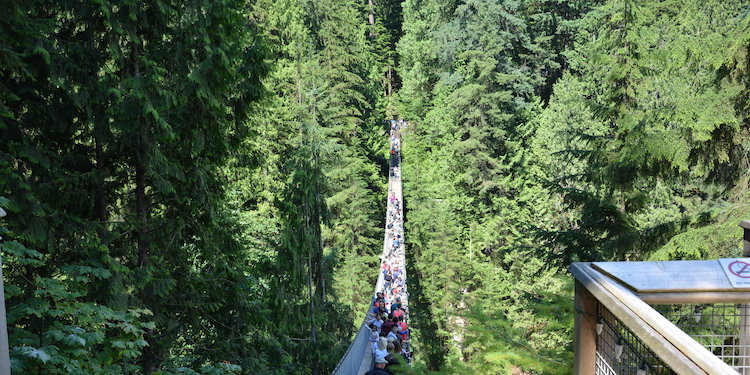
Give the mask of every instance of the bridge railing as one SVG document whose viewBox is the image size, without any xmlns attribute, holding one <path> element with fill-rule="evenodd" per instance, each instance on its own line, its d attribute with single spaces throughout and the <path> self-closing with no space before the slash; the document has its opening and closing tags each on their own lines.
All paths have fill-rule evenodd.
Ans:
<svg viewBox="0 0 750 375">
<path fill-rule="evenodd" d="M 368 347 L 370 329 L 363 323 L 359 330 L 344 356 L 343 356 L 333 373 L 334 374 L 358 374 L 365 356 L 368 351 Z"/>
</svg>

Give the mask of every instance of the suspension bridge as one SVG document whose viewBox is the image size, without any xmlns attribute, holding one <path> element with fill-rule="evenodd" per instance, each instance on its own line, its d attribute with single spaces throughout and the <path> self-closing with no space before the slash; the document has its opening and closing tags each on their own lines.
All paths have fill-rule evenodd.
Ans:
<svg viewBox="0 0 750 375">
<path fill-rule="evenodd" d="M 399 355 L 410 361 L 410 337 L 408 327 L 409 317 L 408 286 L 407 281 L 403 223 L 403 197 L 400 165 L 401 131 L 405 123 L 400 120 L 391 122 L 389 170 L 387 204 L 383 247 L 378 275 L 366 316 L 347 351 L 338 364 L 333 373 L 337 375 L 361 375 L 372 369 L 382 353 L 378 353 L 378 344 L 371 325 L 379 323 L 375 316 L 387 312 L 387 318 L 399 328 L 392 334 L 398 337 L 402 349 L 401 353 L 390 353 L 394 355 Z M 394 326 L 386 323 L 377 329 L 382 332 L 376 337 L 386 337 L 390 330 L 385 328 Z"/>
</svg>

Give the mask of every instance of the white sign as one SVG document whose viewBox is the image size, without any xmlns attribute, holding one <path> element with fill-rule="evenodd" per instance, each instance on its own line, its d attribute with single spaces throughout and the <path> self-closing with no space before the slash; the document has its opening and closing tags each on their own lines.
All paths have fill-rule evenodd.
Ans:
<svg viewBox="0 0 750 375">
<path fill-rule="evenodd" d="M 745 289 L 750 288 L 750 258 L 731 258 L 727 259 L 718 259 L 724 272 L 734 288 L 743 288 Z"/>
</svg>

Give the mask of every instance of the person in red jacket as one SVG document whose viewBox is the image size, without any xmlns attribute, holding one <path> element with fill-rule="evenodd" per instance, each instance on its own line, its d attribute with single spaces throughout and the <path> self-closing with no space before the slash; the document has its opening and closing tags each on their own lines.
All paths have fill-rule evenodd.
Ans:
<svg viewBox="0 0 750 375">
<path fill-rule="evenodd" d="M 399 319 L 398 324 L 400 328 L 402 340 L 406 340 L 408 337 L 408 326 L 404 320 L 402 315 Z"/>
<path fill-rule="evenodd" d="M 392 311 L 392 314 L 393 318 L 398 319 L 403 317 L 404 313 L 400 306 L 398 306 L 398 308 Z"/>
</svg>

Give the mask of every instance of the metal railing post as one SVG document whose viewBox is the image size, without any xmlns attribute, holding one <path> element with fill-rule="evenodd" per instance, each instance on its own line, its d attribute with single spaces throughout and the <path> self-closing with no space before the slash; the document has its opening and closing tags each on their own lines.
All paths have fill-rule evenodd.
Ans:
<svg viewBox="0 0 750 375">
<path fill-rule="evenodd" d="M 5 302 L 4 291 L 4 282 L 2 272 L 2 261 L 0 256 L 0 298 L 0 323 L 0 375 L 11 375 L 10 369 L 9 346 L 7 330 L 7 322 Z M 6 217 L 6 212 L 0 207 L 0 218 Z"/>
<path fill-rule="evenodd" d="M 750 305 L 746 304 L 741 304 L 740 307 L 740 315 L 741 313 L 739 338 L 741 361 L 741 375 L 750 375 L 750 371 L 747 369 L 750 365 L 750 326 Z M 739 223 L 739 227 L 743 228 L 743 248 L 742 257 L 750 257 L 750 220 L 744 220 Z"/>
</svg>

